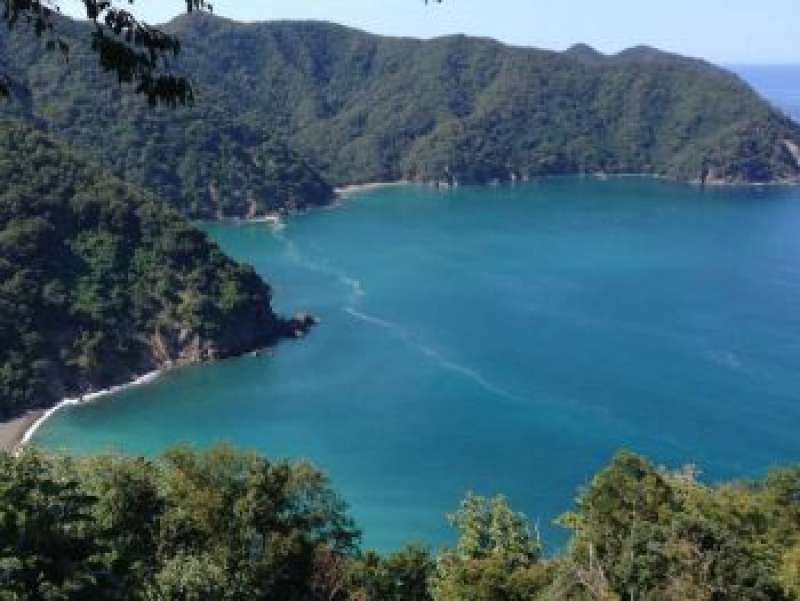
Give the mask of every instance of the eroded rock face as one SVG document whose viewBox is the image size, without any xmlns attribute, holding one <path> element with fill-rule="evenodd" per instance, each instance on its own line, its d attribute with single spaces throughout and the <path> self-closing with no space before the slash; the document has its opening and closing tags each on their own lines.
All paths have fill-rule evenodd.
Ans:
<svg viewBox="0 0 800 601">
<path fill-rule="evenodd" d="M 216 336 L 212 338 L 184 329 L 172 331 L 160 329 L 151 337 L 149 350 L 150 358 L 145 362 L 154 369 L 209 362 L 260 351 L 273 346 L 282 339 L 299 339 L 305 337 L 315 325 L 320 323 L 319 318 L 307 313 L 299 313 L 289 319 L 280 318 L 272 313 L 268 305 L 264 303 L 263 310 L 252 312 L 248 315 L 240 316 Z"/>
<path fill-rule="evenodd" d="M 319 324 L 320 322 L 319 318 L 307 313 L 298 313 L 291 319 L 285 322 L 283 327 L 285 336 L 293 338 L 302 338 L 306 336 L 314 326 Z"/>
<path fill-rule="evenodd" d="M 197 334 L 191 334 L 185 331 L 181 332 L 179 336 L 175 337 L 159 331 L 152 337 L 151 346 L 152 359 L 154 368 L 160 368 L 205 362 L 217 359 L 219 355 L 218 349 L 213 341 L 204 340 Z"/>
<path fill-rule="evenodd" d="M 800 145 L 786 138 L 783 142 L 785 147 L 793 157 L 799 170 L 800 170 Z"/>
</svg>

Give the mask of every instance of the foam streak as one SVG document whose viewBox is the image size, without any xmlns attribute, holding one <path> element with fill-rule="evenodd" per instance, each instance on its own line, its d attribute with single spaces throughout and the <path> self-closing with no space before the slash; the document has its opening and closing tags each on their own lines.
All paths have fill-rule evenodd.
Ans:
<svg viewBox="0 0 800 601">
<path fill-rule="evenodd" d="M 446 370 L 456 373 L 473 382 L 491 394 L 495 396 L 519 402 L 526 402 L 524 398 L 514 394 L 492 383 L 475 370 L 466 366 L 453 362 L 434 349 L 416 340 L 405 330 L 399 325 L 357 310 L 352 307 L 347 307 L 343 310 L 354 318 L 389 331 L 393 335 L 414 348 Z"/>
</svg>

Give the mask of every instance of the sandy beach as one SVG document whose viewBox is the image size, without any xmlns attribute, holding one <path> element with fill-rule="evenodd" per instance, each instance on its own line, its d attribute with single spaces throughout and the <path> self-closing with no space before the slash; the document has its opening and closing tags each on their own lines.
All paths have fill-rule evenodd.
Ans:
<svg viewBox="0 0 800 601">
<path fill-rule="evenodd" d="M 102 398 L 122 391 L 129 388 L 146 384 L 152 382 L 162 374 L 163 370 L 151 372 L 139 377 L 128 383 L 86 394 L 78 398 L 65 399 L 48 410 L 32 411 L 19 418 L 0 423 L 0 451 L 12 452 L 28 443 L 41 425 L 54 414 L 66 407 L 90 403 Z"/>
<path fill-rule="evenodd" d="M 0 422 L 0 451 L 13 452 L 22 442 L 28 430 L 34 426 L 40 418 L 44 415 L 45 411 L 31 411 L 24 416 L 4 422 Z"/>
<path fill-rule="evenodd" d="M 389 182 L 374 182 L 370 183 L 346 185 L 335 189 L 336 195 L 343 197 L 349 196 L 354 194 L 378 189 L 388 187 L 407 185 L 411 183 L 411 182 L 404 180 Z"/>
</svg>

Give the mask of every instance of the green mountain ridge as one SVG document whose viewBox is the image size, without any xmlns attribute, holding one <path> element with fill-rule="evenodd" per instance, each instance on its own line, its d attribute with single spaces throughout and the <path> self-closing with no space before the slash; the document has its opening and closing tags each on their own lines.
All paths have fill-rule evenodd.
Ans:
<svg viewBox="0 0 800 601">
<path fill-rule="evenodd" d="M 792 149 L 800 146 L 800 126 L 769 105 L 738 77 L 708 63 L 639 46 L 608 57 L 584 45 L 562 53 L 504 45 L 491 39 L 451 36 L 424 41 L 408 38 L 386 38 L 324 22 L 272 22 L 244 24 L 205 14 L 191 14 L 173 20 L 164 27 L 181 38 L 183 51 L 175 66 L 192 77 L 199 103 L 193 108 L 152 110 L 125 89 L 111 85 L 86 47 L 87 25 L 59 18 L 56 29 L 72 43 L 70 62 L 41 51 L 40 41 L 21 33 L 0 32 L 0 60 L 6 65 L 20 93 L 0 110 L 32 120 L 86 151 L 116 175 L 159 194 L 186 215 L 203 218 L 251 216 L 330 203 L 333 185 L 404 179 L 440 183 L 484 183 L 558 174 L 595 173 L 644 173 L 695 182 L 720 183 L 800 182 L 800 159 Z"/>
<path fill-rule="evenodd" d="M 568 51 L 563 53 L 504 45 L 494 40 L 456 35 L 425 41 L 406 38 L 386 38 L 319 21 L 242 24 L 206 15 L 184 15 L 171 22 L 166 28 L 180 36 L 186 46 L 185 65 L 207 89 L 217 80 L 224 90 L 239 89 L 239 109 L 249 121 L 263 123 L 266 129 L 284 132 L 291 144 L 321 167 L 324 174 L 337 184 L 402 179 L 456 183 L 504 181 L 541 175 L 585 173 L 649 173 L 682 180 L 724 183 L 800 181 L 800 165 L 785 142 L 798 143 L 800 127 L 773 108 L 736 75 L 703 61 L 638 46 L 589 64 Z M 224 103 L 224 96 L 214 96 L 214 103 Z"/>
<path fill-rule="evenodd" d="M 48 407 L 60 399 L 120 384 L 142 373 L 166 366 L 212 360 L 261 348 L 305 325 L 280 319 L 270 310 L 270 289 L 251 268 L 234 262 L 203 234 L 159 199 L 109 175 L 76 152 L 27 125 L 0 120 L 0 298 L 0 419 L 14 416 L 32 408 Z"/>
</svg>

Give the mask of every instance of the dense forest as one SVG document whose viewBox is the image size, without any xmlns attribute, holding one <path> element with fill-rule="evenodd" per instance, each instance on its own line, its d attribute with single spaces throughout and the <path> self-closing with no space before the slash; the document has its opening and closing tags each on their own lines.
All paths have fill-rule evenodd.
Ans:
<svg viewBox="0 0 800 601">
<path fill-rule="evenodd" d="M 454 36 L 427 41 L 379 37 L 332 24 L 313 22 L 236 23 L 210 14 L 183 15 L 164 27 L 182 41 L 181 70 L 191 74 L 196 100 L 195 107 L 153 110 L 123 86 L 112 86 L 87 47 L 87 26 L 61 18 L 55 23 L 59 34 L 70 41 L 70 59 L 42 52 L 35 37 L 0 33 L 0 59 L 14 84 L 12 98 L 0 108 L 55 131 L 68 142 L 84 149 L 116 175 L 159 194 L 184 213 L 194 217 L 245 216 L 328 203 L 332 198 L 331 184 L 408 179 L 454 183 L 517 179 L 546 174 L 647 172 L 689 181 L 724 182 L 768 182 L 800 179 L 800 127 L 772 107 L 733 74 L 709 64 L 641 47 L 608 57 L 582 45 L 561 53 L 506 46 L 491 40 Z"/>
<path fill-rule="evenodd" d="M 558 520 L 573 536 L 561 554 L 545 554 L 529 521 L 500 496 L 490 499 L 468 494 L 449 519 L 458 536 L 456 546 L 434 553 L 421 546 L 410 546 L 387 556 L 359 549 L 359 533 L 342 500 L 331 488 L 325 476 L 308 464 L 270 461 L 254 454 L 221 447 L 201 452 L 179 447 L 156 459 L 113 457 L 68 458 L 27 450 L 18 457 L 0 456 L 0 598 L 22 600 L 127 600 L 434 601 L 653 601 L 794 600 L 800 598 L 800 468 L 777 470 L 761 481 L 712 486 L 699 482 L 692 467 L 675 472 L 657 468 L 641 457 L 623 451 L 580 492 L 574 508 Z"/>
<path fill-rule="evenodd" d="M 201 232 L 159 199 L 109 175 L 76 153 L 28 125 L 0 121 L 0 296 L 0 417 L 12 416 L 32 407 L 45 407 L 64 397 L 120 383 L 165 364 L 201 361 L 240 353 L 269 345 L 292 324 L 275 317 L 270 307 L 270 289 L 250 267 L 235 263 Z"/>
<path fill-rule="evenodd" d="M 0 30 L 0 61 L 10 85 L 9 99 L 0 103 L 0 114 L 27 120 L 37 127 L 47 129 L 83 151 L 115 175 L 159 195 L 184 214 L 196 218 L 214 219 L 230 217 L 250 218 L 330 203 L 334 198 L 334 189 L 306 160 L 291 149 L 276 132 L 254 126 L 241 119 L 228 107 L 215 104 L 206 99 L 197 103 L 197 108 L 178 110 L 170 106 L 152 107 L 128 86 L 117 86 L 112 76 L 104 72 L 89 44 L 91 27 L 65 18 L 53 18 L 59 37 L 70 44 L 68 62 L 61 54 L 42 52 L 45 42 L 29 34 Z M 238 103 L 233 92 L 229 102 L 234 106 Z"/>
</svg>

